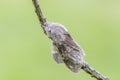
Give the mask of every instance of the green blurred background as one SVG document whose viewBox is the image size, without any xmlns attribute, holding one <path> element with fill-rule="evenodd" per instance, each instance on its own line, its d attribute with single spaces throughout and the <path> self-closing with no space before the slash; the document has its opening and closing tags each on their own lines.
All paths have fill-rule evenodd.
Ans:
<svg viewBox="0 0 120 80">
<path fill-rule="evenodd" d="M 63 65 L 59 65 L 52 59 L 51 50 L 51 40 L 48 39 L 44 34 L 41 28 L 37 17 L 34 11 L 34 6 L 33 8 L 32 0 L 0 0 L 0 80 L 94 80 L 96 79 L 92 78 L 82 70 L 80 74 L 74 74 Z M 96 69 L 107 76 L 112 80 L 119 80 L 120 78 L 120 48 L 120 0 L 40 0 L 41 7 L 45 16 L 46 16 L 49 21 L 52 21 L 61 23 L 65 25 L 71 34 L 76 40 L 84 49 L 86 54 L 85 60 L 90 64 Z"/>
</svg>

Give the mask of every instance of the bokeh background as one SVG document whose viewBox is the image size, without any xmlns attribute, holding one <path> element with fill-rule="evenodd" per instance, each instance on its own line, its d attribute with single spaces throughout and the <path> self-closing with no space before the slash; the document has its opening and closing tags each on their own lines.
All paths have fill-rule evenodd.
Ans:
<svg viewBox="0 0 120 80">
<path fill-rule="evenodd" d="M 34 11 L 34 6 L 33 8 L 32 0 L 0 0 L 0 80 L 94 80 L 96 79 L 92 78 L 82 70 L 81 70 L 80 74 L 75 74 L 68 70 L 65 65 L 56 64 L 56 62 L 52 59 L 51 50 L 51 40 L 48 39 L 44 34 L 41 28 L 37 17 Z M 75 39 L 84 49 L 86 54 L 85 59 L 89 64 L 102 73 L 107 76 L 112 80 L 119 80 L 120 78 L 120 0 L 40 0 L 41 7 L 45 16 L 46 16 L 49 21 L 58 22 L 64 24 Z"/>
</svg>

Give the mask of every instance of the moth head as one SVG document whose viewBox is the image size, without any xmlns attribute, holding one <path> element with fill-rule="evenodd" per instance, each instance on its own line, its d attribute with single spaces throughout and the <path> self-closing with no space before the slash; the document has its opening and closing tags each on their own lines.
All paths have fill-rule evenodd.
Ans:
<svg viewBox="0 0 120 80">
<path fill-rule="evenodd" d="M 68 33 L 67 29 L 62 25 L 58 23 L 48 22 L 45 24 L 45 29 L 46 35 L 54 41 L 58 42 L 64 40 L 65 36 L 64 34 Z"/>
</svg>

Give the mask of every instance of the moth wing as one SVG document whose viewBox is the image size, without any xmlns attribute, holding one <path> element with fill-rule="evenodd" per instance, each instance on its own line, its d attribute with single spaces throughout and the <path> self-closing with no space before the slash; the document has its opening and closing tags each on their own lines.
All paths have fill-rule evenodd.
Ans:
<svg viewBox="0 0 120 80">
<path fill-rule="evenodd" d="M 75 64 L 70 61 L 72 60 L 65 60 L 65 62 L 64 60 L 65 64 L 72 72 L 77 73 L 80 71 L 81 66 L 78 64 L 75 65 Z"/>
<path fill-rule="evenodd" d="M 61 56 L 59 55 L 61 54 L 56 53 L 54 54 L 53 55 L 54 60 L 59 64 L 62 63 L 64 63 Z"/>
<path fill-rule="evenodd" d="M 69 34 L 65 34 L 65 40 L 63 41 L 63 45 L 66 50 L 68 49 L 66 48 L 72 48 L 69 50 L 71 51 L 67 53 L 69 54 L 65 57 L 68 59 L 64 60 L 65 65 L 73 72 L 78 73 L 79 72 L 81 67 L 82 67 L 83 60 L 84 52 L 82 49 L 76 42 Z M 66 45 L 67 45 L 67 46 L 66 47 Z M 64 51 L 64 50 L 63 49 L 63 51 Z"/>
<path fill-rule="evenodd" d="M 78 44 L 70 35 L 71 34 L 65 34 L 65 39 L 64 43 L 68 45 L 70 47 L 80 52 L 80 53 L 83 57 L 85 54 L 83 50 Z"/>
</svg>

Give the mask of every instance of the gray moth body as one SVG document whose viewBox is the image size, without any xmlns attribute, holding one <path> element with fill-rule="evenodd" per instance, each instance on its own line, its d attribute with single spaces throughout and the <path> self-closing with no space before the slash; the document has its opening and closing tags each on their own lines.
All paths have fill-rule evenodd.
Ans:
<svg viewBox="0 0 120 80">
<path fill-rule="evenodd" d="M 44 30 L 47 36 L 53 41 L 52 44 L 52 51 L 54 60 L 58 63 L 63 63 L 72 71 L 76 73 L 79 72 L 80 68 L 81 68 L 84 62 L 83 61 L 84 52 L 83 50 L 71 36 L 67 30 L 64 26 L 58 23 L 46 22 L 43 27 L 44 27 Z"/>
</svg>

